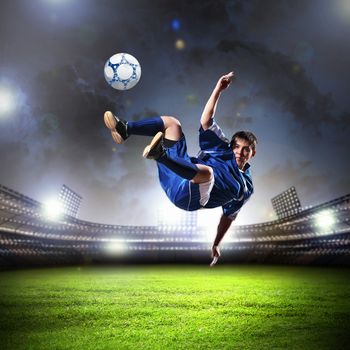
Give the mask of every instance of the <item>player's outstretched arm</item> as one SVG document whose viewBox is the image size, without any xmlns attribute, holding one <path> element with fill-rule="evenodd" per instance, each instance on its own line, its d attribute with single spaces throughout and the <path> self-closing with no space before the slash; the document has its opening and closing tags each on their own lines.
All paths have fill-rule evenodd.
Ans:
<svg viewBox="0 0 350 350">
<path fill-rule="evenodd" d="M 233 221 L 231 219 L 224 215 L 222 215 L 217 229 L 217 233 L 212 247 L 212 257 L 213 259 L 221 257 L 220 256 L 220 254 L 219 245 Z"/>
<path fill-rule="evenodd" d="M 229 72 L 229 73 L 221 77 L 220 78 L 217 83 L 213 91 L 206 104 L 201 117 L 201 125 L 204 130 L 207 130 L 212 124 L 216 109 L 219 97 L 220 97 L 221 92 L 227 88 L 230 84 L 231 83 L 234 76 L 234 72 Z"/>
</svg>

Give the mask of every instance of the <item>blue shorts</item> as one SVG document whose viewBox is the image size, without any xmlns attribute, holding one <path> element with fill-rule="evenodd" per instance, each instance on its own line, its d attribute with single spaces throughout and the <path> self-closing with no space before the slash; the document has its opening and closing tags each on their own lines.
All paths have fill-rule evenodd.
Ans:
<svg viewBox="0 0 350 350">
<path fill-rule="evenodd" d="M 187 211 L 192 211 L 197 210 L 204 206 L 208 200 L 213 181 L 202 184 L 196 184 L 188 180 L 181 177 L 165 166 L 164 164 L 157 162 L 160 183 L 163 189 L 170 200 L 174 204 L 178 207 Z M 185 136 L 181 136 L 183 137 L 175 143 L 172 147 L 166 148 L 167 156 L 172 159 L 181 158 L 192 163 L 191 159 L 187 153 L 187 148 Z"/>
</svg>

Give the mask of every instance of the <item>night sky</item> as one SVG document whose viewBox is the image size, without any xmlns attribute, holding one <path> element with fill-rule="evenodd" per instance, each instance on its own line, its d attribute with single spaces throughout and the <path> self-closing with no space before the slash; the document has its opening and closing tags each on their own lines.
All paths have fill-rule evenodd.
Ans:
<svg viewBox="0 0 350 350">
<path fill-rule="evenodd" d="M 236 130 L 252 130 L 259 138 L 257 153 L 251 162 L 255 193 L 240 213 L 236 223 L 246 224 L 274 220 L 270 198 L 295 185 L 303 206 L 316 204 L 350 193 L 350 132 L 350 0 L 230 1 L 76 0 L 1 0 L 0 8 L 0 183 L 42 202 L 57 195 L 63 182 L 83 197 L 79 218 L 104 223 L 145 225 L 156 224 L 157 210 L 170 206 L 158 183 L 156 163 L 142 158 L 143 147 L 150 141 L 147 137 L 132 137 L 123 145 L 115 145 L 103 122 L 103 111 L 109 110 L 129 120 L 158 115 L 174 115 L 181 121 L 187 139 L 190 155 L 196 155 L 198 148 L 197 131 L 202 110 L 219 77 L 234 69 L 237 79 L 221 96 L 215 118 L 229 139 Z M 130 91 L 116 91 L 104 81 L 103 68 L 107 58 L 118 52 L 128 52 L 138 59 L 142 68 L 142 80 Z M 220 209 L 200 211 L 200 224 L 218 223 Z M 185 47 L 176 47 L 177 40 L 182 40 Z"/>
</svg>

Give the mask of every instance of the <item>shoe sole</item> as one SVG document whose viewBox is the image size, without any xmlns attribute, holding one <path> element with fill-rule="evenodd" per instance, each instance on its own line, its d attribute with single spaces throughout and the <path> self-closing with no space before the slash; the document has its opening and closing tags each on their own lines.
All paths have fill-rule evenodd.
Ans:
<svg viewBox="0 0 350 350">
<path fill-rule="evenodd" d="M 115 118 L 115 117 L 112 112 L 108 111 L 107 110 L 104 114 L 104 122 L 107 128 L 111 131 L 111 135 L 113 139 L 117 144 L 121 144 L 124 141 L 121 135 L 116 131 L 117 121 Z"/>
<path fill-rule="evenodd" d="M 162 132 L 158 132 L 153 138 L 150 144 L 146 146 L 143 152 L 143 157 L 149 159 L 148 156 L 148 155 L 152 149 L 153 150 L 157 146 L 162 139 L 163 135 L 163 133 Z"/>
</svg>

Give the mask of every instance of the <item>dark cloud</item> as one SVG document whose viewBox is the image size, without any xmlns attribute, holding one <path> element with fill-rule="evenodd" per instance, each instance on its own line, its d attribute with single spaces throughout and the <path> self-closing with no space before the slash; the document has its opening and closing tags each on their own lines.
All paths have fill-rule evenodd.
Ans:
<svg viewBox="0 0 350 350">
<path fill-rule="evenodd" d="M 349 185 L 344 175 L 350 171 L 347 153 L 350 109 L 348 102 L 347 83 L 350 72 L 348 62 L 350 51 L 347 42 L 349 30 L 332 11 L 335 2 L 319 1 L 279 1 L 275 0 L 231 1 L 168 1 L 158 0 L 108 1 L 41 2 L 40 6 L 35 2 L 14 0 L 0 2 L 0 73 L 25 96 L 10 119 L 1 119 L 0 140 L 1 182 L 38 199 L 53 185 L 58 189 L 63 182 L 82 194 L 84 199 L 81 215 L 88 219 L 113 223 L 133 221 L 137 224 L 148 222 L 156 209 L 149 206 L 150 201 L 159 204 L 163 199 L 158 183 L 156 165 L 141 158 L 142 151 L 149 138 L 133 137 L 122 145 L 115 145 L 102 121 L 103 112 L 108 109 L 127 119 L 134 120 L 161 114 L 180 115 L 190 147 L 197 147 L 197 129 L 200 113 L 219 76 L 233 69 L 237 71 L 237 79 L 221 99 L 216 118 L 225 131 L 248 128 L 257 133 L 260 142 L 257 155 L 253 161 L 257 196 L 250 204 L 254 217 L 263 205 L 269 206 L 269 198 L 294 184 L 305 201 L 318 201 L 346 191 Z M 129 52 L 138 58 L 142 67 L 142 79 L 136 87 L 126 92 L 115 91 L 106 84 L 103 77 L 103 67 L 107 58 L 117 52 Z M 177 39 L 185 40 L 185 49 L 176 51 L 174 44 Z M 176 18 L 182 23 L 176 31 L 171 26 L 171 21 Z"/>
<path fill-rule="evenodd" d="M 249 25 L 254 26 L 250 29 L 254 32 L 265 27 L 276 26 L 283 23 L 290 18 L 304 13 L 311 5 L 312 1 L 306 2 L 302 0 L 291 1 L 269 0 L 262 2 L 258 0 L 254 0 L 245 4 L 244 8 L 246 17 Z"/>
<path fill-rule="evenodd" d="M 233 54 L 242 56 L 242 62 L 245 55 L 251 63 L 246 69 L 250 71 L 256 81 L 260 82 L 261 88 L 256 93 L 256 97 L 275 100 L 279 102 L 287 113 L 291 113 L 295 120 L 303 127 L 309 128 L 316 134 L 320 134 L 320 126 L 323 124 L 333 124 L 341 122 L 341 117 L 333 114 L 334 102 L 331 94 L 322 94 L 318 88 L 306 74 L 298 62 L 285 55 L 278 52 L 273 52 L 267 48 L 259 44 L 243 42 L 236 40 L 232 41 L 224 40 L 219 43 L 217 47 L 219 51 L 228 54 Z"/>
<path fill-rule="evenodd" d="M 107 163 L 111 155 L 106 155 L 106 137 L 102 134 L 103 124 L 102 117 L 105 109 L 116 109 L 116 103 L 101 95 L 87 91 L 79 84 L 77 76 L 72 68 L 68 66 L 62 66 L 50 71 L 40 73 L 36 81 L 36 85 L 31 94 L 30 98 L 33 102 L 32 111 L 32 117 L 38 122 L 38 127 L 32 136 L 32 142 L 39 142 L 43 144 L 43 164 L 50 162 L 53 158 L 65 160 L 68 166 L 78 165 L 82 168 L 87 159 L 95 159 L 97 164 Z M 46 141 L 51 143 L 50 150 L 46 150 L 44 146 Z"/>
</svg>

